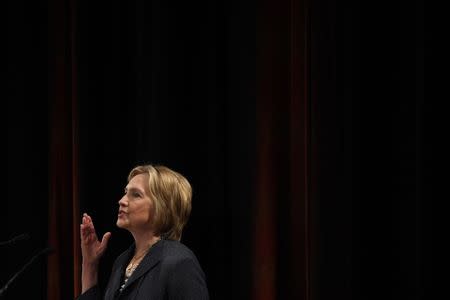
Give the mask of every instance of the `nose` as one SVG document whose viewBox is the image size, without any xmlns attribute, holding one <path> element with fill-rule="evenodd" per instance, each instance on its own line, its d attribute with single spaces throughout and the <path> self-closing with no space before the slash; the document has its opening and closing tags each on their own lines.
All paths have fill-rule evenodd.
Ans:
<svg viewBox="0 0 450 300">
<path fill-rule="evenodd" d="M 118 202 L 119 206 L 127 206 L 128 204 L 127 198 L 125 194 Z"/>
</svg>

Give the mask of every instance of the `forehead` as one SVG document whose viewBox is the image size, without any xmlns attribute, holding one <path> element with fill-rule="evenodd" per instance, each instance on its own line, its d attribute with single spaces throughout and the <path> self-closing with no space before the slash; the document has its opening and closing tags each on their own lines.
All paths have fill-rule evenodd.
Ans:
<svg viewBox="0 0 450 300">
<path fill-rule="evenodd" d="M 148 174 L 139 174 L 130 179 L 126 187 L 128 189 L 138 189 L 143 191 L 147 191 L 148 189 L 148 181 L 149 177 Z"/>
</svg>

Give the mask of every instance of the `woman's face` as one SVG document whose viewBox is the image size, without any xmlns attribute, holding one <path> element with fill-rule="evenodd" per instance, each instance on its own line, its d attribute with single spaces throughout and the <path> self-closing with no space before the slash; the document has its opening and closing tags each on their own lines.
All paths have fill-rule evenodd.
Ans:
<svg viewBox="0 0 450 300">
<path fill-rule="evenodd" d="M 151 230 L 153 210 L 153 205 L 149 195 L 150 194 L 148 184 L 149 174 L 140 174 L 135 176 L 130 180 L 125 188 L 125 193 L 118 203 L 119 203 L 119 210 L 117 222 L 117 226 L 131 231 Z"/>
</svg>

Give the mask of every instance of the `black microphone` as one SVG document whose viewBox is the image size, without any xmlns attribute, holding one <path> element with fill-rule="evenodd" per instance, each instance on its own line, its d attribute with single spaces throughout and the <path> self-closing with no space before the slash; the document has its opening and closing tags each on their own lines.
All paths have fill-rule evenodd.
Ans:
<svg viewBox="0 0 450 300">
<path fill-rule="evenodd" d="M 32 257 L 18 272 L 14 274 L 14 275 L 3 287 L 0 291 L 0 297 L 5 293 L 9 286 L 27 267 L 33 263 L 36 258 L 42 255 L 47 254 L 53 251 L 53 249 L 48 247 L 42 250 Z"/>
<path fill-rule="evenodd" d="M 26 234 L 21 234 L 7 241 L 0 242 L 0 246 L 15 244 L 16 243 L 23 240 L 28 240 L 30 237 L 28 233 L 24 233 Z"/>
</svg>

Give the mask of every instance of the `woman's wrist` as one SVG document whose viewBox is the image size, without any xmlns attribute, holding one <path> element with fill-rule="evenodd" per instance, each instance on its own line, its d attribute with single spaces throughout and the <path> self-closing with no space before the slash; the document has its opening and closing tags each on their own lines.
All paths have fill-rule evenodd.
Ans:
<svg viewBox="0 0 450 300">
<path fill-rule="evenodd" d="M 88 269 L 97 269 L 99 264 L 99 262 L 97 261 L 84 261 L 83 259 L 82 264 L 82 268 L 85 269 L 85 268 Z"/>
<path fill-rule="evenodd" d="M 82 293 L 83 293 L 92 287 L 96 285 L 97 285 L 98 279 L 98 264 L 95 264 L 83 262 L 82 267 Z"/>
</svg>

